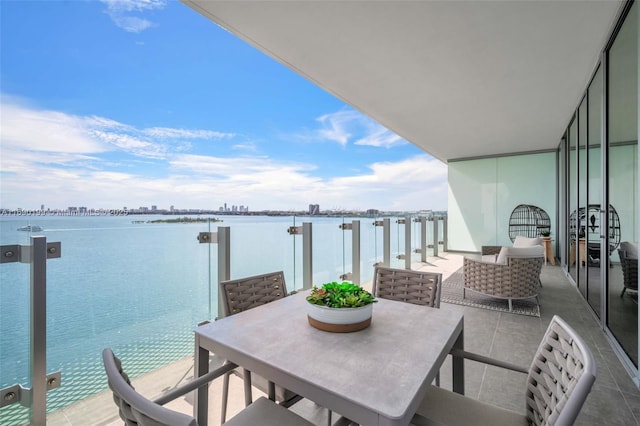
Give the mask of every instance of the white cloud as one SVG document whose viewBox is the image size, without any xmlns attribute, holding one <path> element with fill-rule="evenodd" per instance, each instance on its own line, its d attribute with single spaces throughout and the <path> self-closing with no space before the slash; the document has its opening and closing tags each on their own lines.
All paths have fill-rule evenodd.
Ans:
<svg viewBox="0 0 640 426">
<path fill-rule="evenodd" d="M 180 129 L 157 127 L 146 129 L 145 128 L 144 133 L 152 137 L 167 139 L 217 139 L 230 138 L 236 136 L 232 133 L 225 133 L 216 131 L 202 130 Z"/>
<path fill-rule="evenodd" d="M 317 118 L 317 121 L 323 126 L 316 132 L 321 139 L 338 142 L 340 145 L 345 146 L 350 142 L 360 145 L 389 148 L 395 146 L 407 144 L 405 140 L 376 122 L 354 110 L 346 109 L 334 113 L 326 114 Z"/>
<path fill-rule="evenodd" d="M 217 141 L 234 137 L 234 134 L 202 129 L 178 129 L 162 127 L 154 127 L 141 129 L 103 117 L 95 116 L 79 116 L 56 111 L 38 109 L 25 104 L 12 97 L 3 95 L 1 106 L 2 112 L 1 119 L 2 129 L 1 138 L 3 151 L 12 148 L 30 152 L 93 154 L 115 151 L 125 152 L 136 156 L 153 159 L 168 158 L 172 153 L 186 150 L 189 146 L 189 140 L 204 140 Z"/>
<path fill-rule="evenodd" d="M 106 12 L 116 25 L 128 32 L 139 33 L 155 25 L 155 24 L 147 19 L 137 16 L 133 16 L 132 13 L 142 13 L 157 9 L 163 9 L 166 5 L 165 0 L 101 0 L 107 7 Z"/>
<path fill-rule="evenodd" d="M 35 208 L 43 204 L 55 209 L 80 204 L 95 208 L 134 208 L 152 204 L 164 207 L 217 209 L 223 203 L 249 205 L 252 210 L 271 209 L 305 209 L 309 203 L 319 203 L 322 210 L 332 208 L 397 210 L 446 209 L 447 186 L 445 165 L 427 155 L 418 155 L 395 162 L 377 162 L 367 165 L 359 165 L 360 173 L 341 170 L 342 176 L 318 177 L 316 164 L 293 161 L 289 158 L 274 158 L 269 155 L 248 155 L 232 157 L 197 155 L 188 151 L 190 141 L 218 141 L 231 138 L 229 145 L 233 146 L 233 135 L 210 130 L 155 127 L 141 129 L 103 117 L 93 116 L 86 117 L 30 107 L 7 96 L 2 96 L 2 130 L 0 136 L 0 177 L 3 208 Z M 122 158 L 126 158 L 128 169 L 123 169 Z M 269 146 L 263 146 L 260 151 L 268 152 Z"/>
<path fill-rule="evenodd" d="M 41 110 L 25 107 L 15 103 L 6 103 L 3 96 L 1 117 L 2 129 L 1 138 L 3 147 L 18 147 L 32 151 L 66 152 L 71 153 L 94 153 L 106 151 L 110 148 L 104 143 L 87 132 L 87 128 L 93 120 L 54 111 Z"/>
</svg>

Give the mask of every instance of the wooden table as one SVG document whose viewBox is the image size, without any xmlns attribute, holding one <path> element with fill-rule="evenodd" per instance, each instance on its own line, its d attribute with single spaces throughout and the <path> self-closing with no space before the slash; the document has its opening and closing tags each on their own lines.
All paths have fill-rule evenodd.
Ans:
<svg viewBox="0 0 640 426">
<path fill-rule="evenodd" d="M 463 315 L 457 312 L 380 299 L 374 306 L 372 325 L 364 330 L 352 333 L 332 333 L 318 330 L 308 324 L 305 308 L 307 291 L 195 328 L 195 375 L 200 376 L 208 371 L 210 351 L 218 355 L 360 424 L 367 425 L 407 425 L 450 351 L 454 348 L 464 349 Z M 199 388 L 193 411 L 200 425 L 207 426 L 208 387 Z M 462 358 L 453 357 L 453 389 L 464 395 L 464 370 Z"/>
</svg>

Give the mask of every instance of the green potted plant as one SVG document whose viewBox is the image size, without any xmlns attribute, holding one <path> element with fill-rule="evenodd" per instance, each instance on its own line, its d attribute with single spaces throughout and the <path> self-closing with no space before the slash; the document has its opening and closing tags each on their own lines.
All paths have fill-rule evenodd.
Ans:
<svg viewBox="0 0 640 426">
<path fill-rule="evenodd" d="M 551 233 L 551 231 L 546 229 L 542 229 L 539 234 L 544 238 L 549 238 Z"/>
<path fill-rule="evenodd" d="M 307 315 L 309 323 L 313 326 L 322 330 L 334 332 L 349 332 L 361 330 L 369 326 L 371 321 L 373 305 L 376 301 L 373 295 L 358 285 L 344 281 L 340 283 L 336 282 L 325 283 L 319 288 L 314 286 L 307 298 Z"/>
</svg>

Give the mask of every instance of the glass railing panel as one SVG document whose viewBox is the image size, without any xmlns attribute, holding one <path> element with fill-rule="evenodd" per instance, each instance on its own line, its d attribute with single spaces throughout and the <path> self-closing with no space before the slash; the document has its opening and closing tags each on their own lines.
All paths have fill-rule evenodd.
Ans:
<svg viewBox="0 0 640 426">
<path fill-rule="evenodd" d="M 364 285 L 372 281 L 374 269 L 374 265 L 378 262 L 382 262 L 382 227 L 375 226 L 374 222 L 382 219 L 374 218 L 365 218 L 360 218 L 361 240 L 361 264 L 360 268 L 361 274 L 361 285 Z"/>
<path fill-rule="evenodd" d="M 111 347 L 117 355 L 126 361 L 128 373 L 133 377 L 193 354 L 193 328 L 199 321 L 211 318 L 208 301 L 209 249 L 195 241 L 199 231 L 207 230 L 208 224 L 196 221 L 196 217 L 178 220 L 173 216 L 85 216 L 45 216 L 37 221 L 49 241 L 60 241 L 62 248 L 62 258 L 47 261 L 47 372 L 62 370 L 62 386 L 48 393 L 47 411 L 53 411 L 107 388 L 100 354 L 105 347 Z M 24 382 L 28 367 L 28 330 L 18 334 L 2 332 L 2 348 L 11 347 L 12 356 L 22 361 L 16 364 L 3 354 L 2 383 Z M 16 280 L 12 271 L 2 266 L 2 301 L 17 301 L 14 309 L 28 313 L 27 285 L 4 285 Z M 15 220 L 2 218 L 2 241 L 24 240 L 12 229 L 17 229 Z M 2 308 L 2 327 L 12 322 L 4 319 L 7 311 Z M 9 343 L 3 340 L 14 334 Z M 21 320 L 27 330 L 29 322 Z M 4 368 L 8 358 L 10 368 Z"/>
<path fill-rule="evenodd" d="M 0 388 L 4 388 L 18 384 L 26 387 L 30 386 L 29 369 L 29 338 L 30 264 L 15 263 L 5 263 L 0 266 Z M 0 220 L 0 245 L 21 245 L 26 246 L 30 244 L 30 232 L 21 231 L 16 228 L 28 225 L 30 221 L 22 217 L 15 217 L 11 218 L 2 216 Z M 0 409 L 0 424 L 4 425 L 25 424 L 29 421 L 29 409 L 17 403 Z"/>
<path fill-rule="evenodd" d="M 297 251 L 301 257 L 302 235 L 289 235 L 287 229 L 291 226 L 302 225 L 302 221 L 298 219 L 294 221 L 293 216 L 225 216 L 224 226 L 230 226 L 231 244 L 231 279 L 235 279 L 255 275 L 278 271 L 283 271 L 285 275 L 285 282 L 289 291 L 301 288 L 302 284 L 302 262 L 294 273 L 294 256 Z"/>
</svg>

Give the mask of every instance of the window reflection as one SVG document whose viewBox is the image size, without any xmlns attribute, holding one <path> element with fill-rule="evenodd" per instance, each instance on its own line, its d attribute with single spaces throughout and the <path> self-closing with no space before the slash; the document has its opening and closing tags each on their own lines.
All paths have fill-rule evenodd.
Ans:
<svg viewBox="0 0 640 426">
<path fill-rule="evenodd" d="M 637 268 L 637 204 L 638 154 L 637 150 L 638 120 L 637 98 L 638 88 L 638 51 L 637 4 L 634 3 L 608 54 L 608 116 L 609 175 L 608 184 L 611 203 L 619 215 L 621 247 L 626 248 L 625 252 L 632 254 L 635 247 L 635 264 Z M 608 314 L 607 325 L 636 366 L 638 366 L 638 299 L 637 291 L 622 291 L 625 287 L 625 276 L 619 250 L 611 252 L 608 285 Z M 635 279 L 637 284 L 637 272 Z"/>
</svg>

